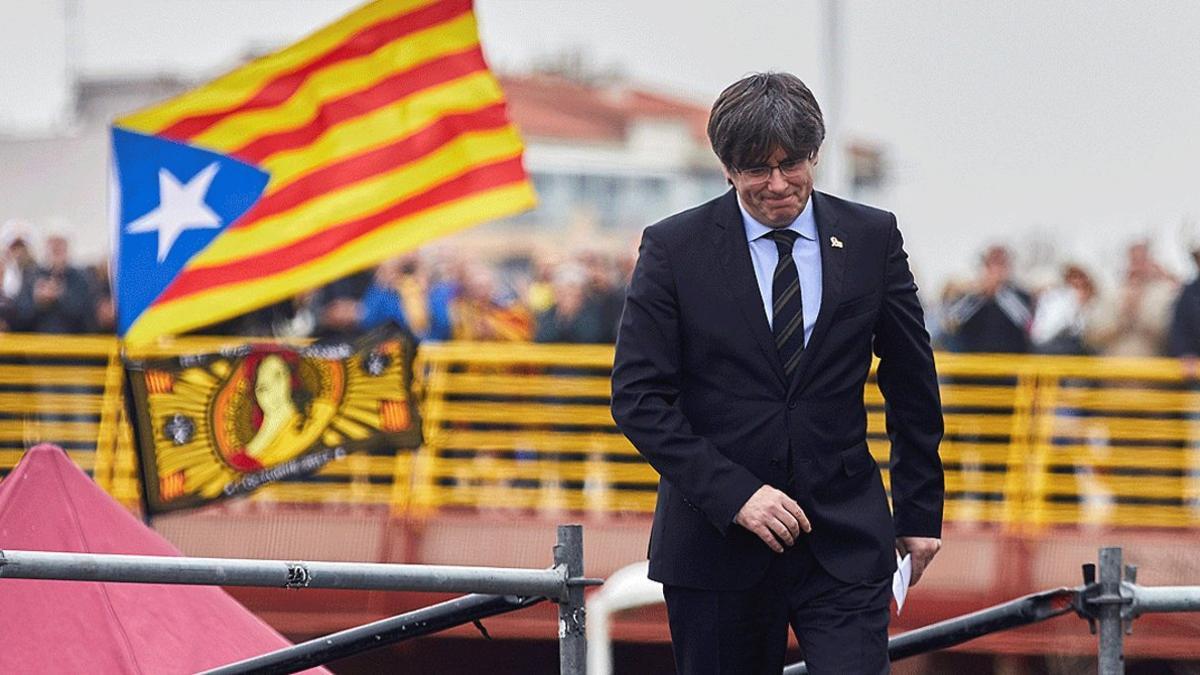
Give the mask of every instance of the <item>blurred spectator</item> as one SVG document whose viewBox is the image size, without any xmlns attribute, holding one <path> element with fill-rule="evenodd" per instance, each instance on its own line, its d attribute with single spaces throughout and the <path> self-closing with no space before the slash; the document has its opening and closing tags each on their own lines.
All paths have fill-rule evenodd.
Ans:
<svg viewBox="0 0 1200 675">
<path fill-rule="evenodd" d="M 928 303 L 928 307 L 923 307 L 926 327 L 930 334 L 934 349 L 955 352 L 961 351 L 957 345 L 957 335 L 950 331 L 950 326 L 946 316 L 954 302 L 966 294 L 967 290 L 960 281 L 952 279 L 945 283 L 939 296 L 935 302 Z"/>
<path fill-rule="evenodd" d="M 559 268 L 555 276 L 553 287 L 553 305 L 537 315 L 535 341 L 549 343 L 600 343 L 612 341 L 612 329 L 600 299 L 587 296 L 588 285 L 584 270 L 576 265 L 567 265 Z"/>
<path fill-rule="evenodd" d="M 979 278 L 948 306 L 944 320 L 946 332 L 952 336 L 952 343 L 957 351 L 993 353 L 1027 353 L 1030 349 L 1029 328 L 1033 318 L 1033 302 L 1031 296 L 1013 283 L 1010 252 L 1002 246 L 991 246 L 982 255 L 982 268 Z"/>
<path fill-rule="evenodd" d="M 457 340 L 502 341 L 529 341 L 533 336 L 532 316 L 523 303 L 501 294 L 492 269 L 476 263 L 468 266 L 463 275 L 461 291 L 450 304 L 450 316 L 452 324 L 451 338 Z"/>
<path fill-rule="evenodd" d="M 17 299 L 15 329 L 25 331 L 62 334 L 71 333 L 85 333 L 94 330 L 93 304 L 89 282 L 84 273 L 70 265 L 68 240 L 61 236 L 51 236 L 46 239 L 46 264 L 33 275 L 32 283 L 24 283 Z"/>
<path fill-rule="evenodd" d="M 3 285 L 0 283 L 0 332 L 11 331 L 17 319 L 17 299 L 6 294 L 3 289 Z M 0 257 L 0 276 L 2 276 L 7 266 L 5 260 Z"/>
<path fill-rule="evenodd" d="M 541 315 L 552 308 L 555 301 L 554 278 L 559 262 L 544 254 L 536 257 L 533 262 L 533 277 L 528 287 L 525 295 L 528 306 L 535 315 Z"/>
<path fill-rule="evenodd" d="M 638 244 L 641 242 L 636 242 L 617 256 L 616 262 L 617 274 L 620 286 L 622 290 L 622 295 L 626 291 L 631 280 L 638 256 Z"/>
<path fill-rule="evenodd" d="M 37 264 L 28 242 L 28 227 L 17 221 L 9 221 L 4 224 L 0 239 L 4 245 L 3 258 L 4 273 L 0 280 L 0 293 L 9 298 L 18 298 L 26 284 L 31 284 L 37 271 Z"/>
<path fill-rule="evenodd" d="M 288 302 L 277 304 L 272 323 L 272 333 L 275 337 L 286 338 L 301 338 L 311 336 L 316 329 L 316 318 L 314 310 L 316 291 L 309 291 L 298 294 Z"/>
<path fill-rule="evenodd" d="M 19 324 L 17 312 L 17 305 L 23 289 L 32 284 L 37 272 L 37 267 L 26 239 L 25 227 L 15 220 L 4 224 L 2 238 L 5 247 L 0 257 L 0 330 L 19 330 Z"/>
<path fill-rule="evenodd" d="M 465 262 L 453 252 L 443 251 L 432 260 L 429 277 L 429 325 L 427 338 L 433 340 L 448 340 L 452 338 L 453 326 L 451 315 L 451 307 L 461 291 Z"/>
<path fill-rule="evenodd" d="M 390 322 L 411 332 L 420 339 L 428 335 L 430 324 L 428 281 L 421 268 L 419 258 L 414 254 L 385 261 L 376 271 L 373 282 L 363 297 L 360 324 L 361 330 L 368 330 Z"/>
<path fill-rule="evenodd" d="M 597 342 L 615 342 L 624 301 L 625 285 L 618 283 L 616 267 L 607 256 L 599 252 L 590 252 L 583 257 L 587 278 L 586 294 L 590 304 L 594 306 L 604 330 Z"/>
<path fill-rule="evenodd" d="M 317 291 L 313 302 L 315 306 L 316 326 L 312 336 L 322 339 L 331 340 L 351 340 L 360 333 L 361 301 L 374 279 L 374 272 L 367 270 L 343 278 L 326 285 Z"/>
<path fill-rule="evenodd" d="M 109 265 L 106 260 L 87 268 L 86 273 L 90 288 L 90 294 L 94 301 L 93 328 L 96 333 L 113 334 L 116 330 L 116 324 L 115 305 L 112 297 Z"/>
<path fill-rule="evenodd" d="M 1200 319 L 1200 273 L 1191 282 L 1184 286 L 1173 308 L 1173 315 L 1169 331 L 1168 350 L 1170 355 L 1183 358 L 1185 371 L 1187 377 L 1196 378 L 1200 373 Z M 1200 244 L 1192 248 L 1191 255 L 1199 273 L 1200 271 Z"/>
<path fill-rule="evenodd" d="M 1127 248 L 1127 265 L 1122 284 L 1116 293 L 1100 301 L 1085 331 L 1085 341 L 1096 354 L 1107 356 L 1153 356 L 1166 354 L 1166 337 L 1178 285 L 1174 277 L 1165 271 L 1151 256 L 1148 242 L 1140 241 Z"/>
<path fill-rule="evenodd" d="M 1094 306 L 1097 290 L 1092 278 L 1080 265 L 1068 264 L 1064 268 L 1061 282 L 1045 290 L 1039 295 L 1030 332 L 1034 352 L 1045 354 L 1082 355 L 1089 353 L 1084 341 L 1085 328 L 1088 315 Z"/>
</svg>

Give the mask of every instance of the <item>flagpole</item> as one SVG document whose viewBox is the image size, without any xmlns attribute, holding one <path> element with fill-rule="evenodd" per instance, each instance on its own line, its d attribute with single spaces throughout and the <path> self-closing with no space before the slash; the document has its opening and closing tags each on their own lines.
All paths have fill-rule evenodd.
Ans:
<svg viewBox="0 0 1200 675">
<path fill-rule="evenodd" d="M 825 92 L 822 98 L 826 135 L 820 158 L 819 170 L 822 187 L 825 191 L 853 198 L 845 171 L 845 151 L 842 128 L 843 106 L 842 39 L 842 15 L 838 0 L 825 0 L 822 6 L 823 24 L 822 56 L 821 61 Z"/>
</svg>

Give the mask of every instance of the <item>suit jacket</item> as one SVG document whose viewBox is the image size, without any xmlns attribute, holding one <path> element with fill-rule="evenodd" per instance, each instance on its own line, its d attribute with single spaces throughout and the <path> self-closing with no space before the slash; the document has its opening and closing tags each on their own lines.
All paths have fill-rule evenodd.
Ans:
<svg viewBox="0 0 1200 675">
<path fill-rule="evenodd" d="M 895 569 L 894 538 L 898 535 L 940 537 L 944 486 L 938 447 L 944 429 L 930 342 L 894 214 L 815 192 L 812 197 L 822 255 L 823 303 L 794 377 L 785 377 L 756 282 L 735 191 L 646 228 L 621 321 L 612 380 L 612 413 L 619 427 L 661 476 L 649 547 L 650 577 L 663 583 L 712 590 L 748 589 L 762 577 L 774 553 L 755 535 L 732 522 L 740 507 L 765 483 L 796 498 L 812 523 L 812 532 L 805 536 L 816 559 L 830 574 L 846 582 L 880 579 Z M 891 448 L 892 515 L 878 467 L 867 449 L 864 392 L 873 352 L 881 358 L 876 379 L 887 401 L 886 416 Z"/>
</svg>

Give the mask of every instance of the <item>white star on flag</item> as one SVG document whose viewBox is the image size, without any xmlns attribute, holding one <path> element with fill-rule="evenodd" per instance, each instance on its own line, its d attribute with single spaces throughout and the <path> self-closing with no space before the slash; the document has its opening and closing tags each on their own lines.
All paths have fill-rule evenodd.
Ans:
<svg viewBox="0 0 1200 675">
<path fill-rule="evenodd" d="M 218 229 L 223 221 L 205 204 L 204 200 L 212 181 L 219 169 L 219 164 L 214 162 L 199 172 L 185 184 L 181 184 L 178 178 L 165 168 L 159 169 L 160 205 L 127 225 L 126 232 L 133 234 L 157 232 L 157 259 L 160 264 L 166 257 L 180 234 L 189 229 Z"/>
</svg>

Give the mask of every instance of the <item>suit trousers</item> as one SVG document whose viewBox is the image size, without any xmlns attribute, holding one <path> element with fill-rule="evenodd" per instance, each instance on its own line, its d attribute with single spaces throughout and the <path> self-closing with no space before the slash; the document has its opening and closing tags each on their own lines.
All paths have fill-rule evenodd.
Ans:
<svg viewBox="0 0 1200 675">
<path fill-rule="evenodd" d="M 890 672 L 887 649 L 892 577 L 850 585 L 831 576 L 818 563 L 802 537 L 795 545 L 775 557 L 763 579 L 747 591 L 715 591 L 663 585 L 677 671 L 681 675 L 779 674 L 785 665 L 788 625 L 793 629 L 810 672 L 814 675 L 834 674 L 873 675 Z"/>
</svg>

